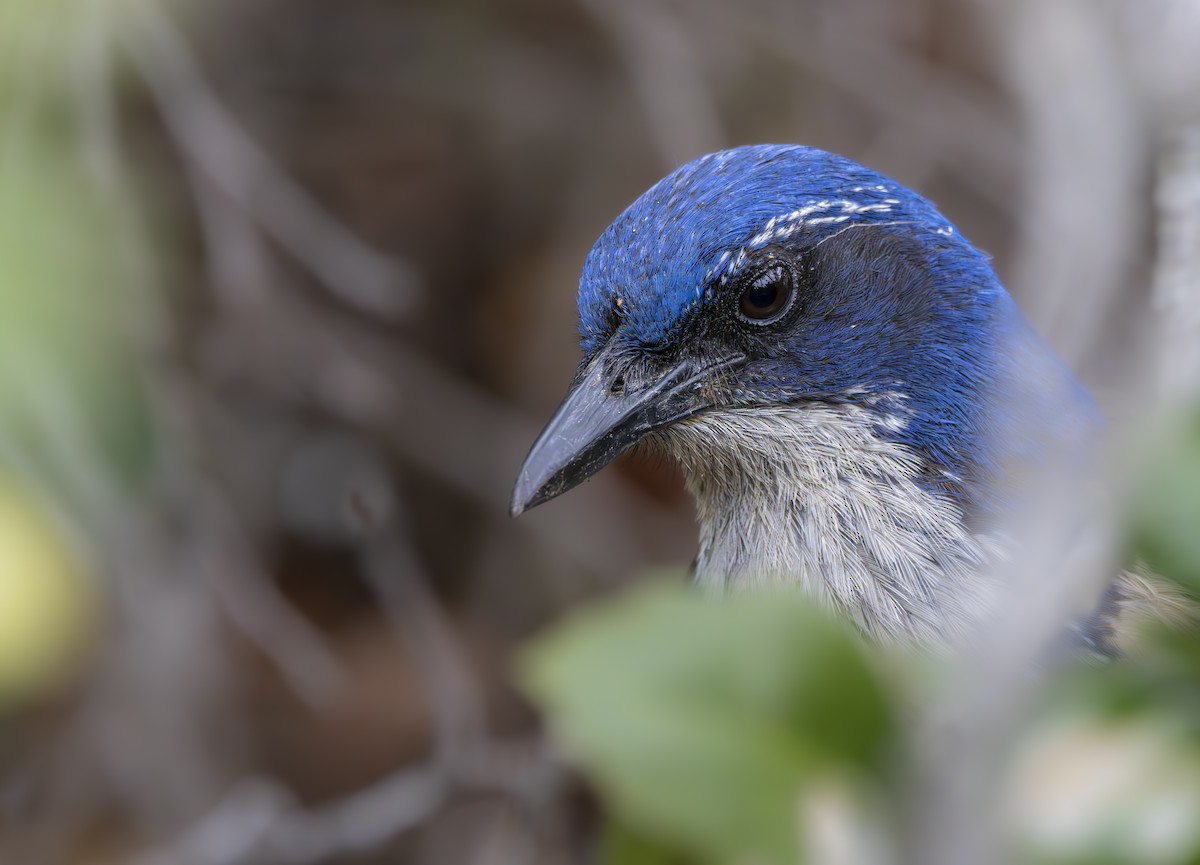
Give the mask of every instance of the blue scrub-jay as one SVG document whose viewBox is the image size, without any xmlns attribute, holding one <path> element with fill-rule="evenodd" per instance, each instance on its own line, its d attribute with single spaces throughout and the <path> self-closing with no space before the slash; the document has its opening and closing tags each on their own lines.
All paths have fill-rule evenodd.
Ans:
<svg viewBox="0 0 1200 865">
<path fill-rule="evenodd" d="M 1001 527 L 1014 497 L 1007 481 L 1094 439 L 1098 420 L 1089 394 L 1034 332 L 977 249 L 922 196 L 846 158 L 809 147 L 764 145 L 731 149 L 699 158 L 652 186 L 605 230 L 586 259 L 577 298 L 584 357 L 565 400 L 534 445 L 518 477 L 511 504 L 514 515 L 565 492 L 636 443 L 648 440 L 679 461 L 696 504 L 701 538 L 694 576 L 700 585 L 720 587 L 790 581 L 849 614 L 871 635 L 940 641 L 968 629 L 988 603 L 991 564 L 1003 551 Z"/>
</svg>

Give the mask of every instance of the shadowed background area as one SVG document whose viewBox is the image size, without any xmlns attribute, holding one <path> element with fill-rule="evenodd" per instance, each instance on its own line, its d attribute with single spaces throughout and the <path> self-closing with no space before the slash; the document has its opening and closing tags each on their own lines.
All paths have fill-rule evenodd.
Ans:
<svg viewBox="0 0 1200 865">
<path fill-rule="evenodd" d="M 1193 388 L 1200 365 L 1194 303 L 1200 221 L 1200 5 L 1184 0 L 913 0 L 678 2 L 674 0 L 339 0 L 229 0 L 165 5 L 143 0 L 8 0 L 0 14 L 0 582 L 0 855 L 22 863 L 458 863 L 586 861 L 594 833 L 590 801 L 547 749 L 533 712 L 511 685 L 514 648 L 570 608 L 666 567 L 681 581 L 696 545 L 690 504 L 671 468 L 635 454 L 567 496 L 512 522 L 506 504 L 518 465 L 578 364 L 574 286 L 591 242 L 628 203 L 669 170 L 701 153 L 748 142 L 798 142 L 840 152 L 924 193 L 983 250 L 1036 326 L 1111 407 L 1127 389 Z M 1153 355 L 1143 349 L 1153 308 L 1173 323 Z"/>
</svg>

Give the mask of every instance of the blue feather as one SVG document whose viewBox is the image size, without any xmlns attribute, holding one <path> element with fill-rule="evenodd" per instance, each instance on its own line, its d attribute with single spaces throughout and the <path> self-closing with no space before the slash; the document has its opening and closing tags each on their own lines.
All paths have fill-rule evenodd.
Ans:
<svg viewBox="0 0 1200 865">
<path fill-rule="evenodd" d="M 927 477 L 970 512 L 995 510 L 991 489 L 995 474 L 1016 457 L 1035 458 L 1038 447 L 1076 439 L 1098 423 L 1089 395 L 1034 333 L 996 277 L 988 261 L 928 200 L 881 174 L 833 153 L 797 145 L 756 145 L 709 154 L 683 166 L 650 188 L 604 231 L 585 260 L 578 297 L 581 346 L 587 355 L 616 338 L 636 351 L 667 353 L 739 288 L 738 281 L 758 253 L 773 247 L 806 255 L 814 283 L 807 288 L 804 326 L 789 342 L 771 347 L 765 362 L 750 365 L 738 382 L 738 397 L 749 404 L 856 401 L 879 414 L 878 435 L 911 448 L 931 464 Z"/>
</svg>

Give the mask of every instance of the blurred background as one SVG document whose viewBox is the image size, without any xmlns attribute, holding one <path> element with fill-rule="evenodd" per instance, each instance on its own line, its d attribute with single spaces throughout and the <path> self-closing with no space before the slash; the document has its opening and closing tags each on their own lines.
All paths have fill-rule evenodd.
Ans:
<svg viewBox="0 0 1200 865">
<path fill-rule="evenodd" d="M 598 233 L 647 186 L 684 161 L 724 146 L 795 141 L 841 152 L 925 193 L 984 250 L 1037 326 L 1111 407 L 1194 389 L 1200 367 L 1200 4 L 1189 0 L 636 0 L 179 0 L 3 0 L 0 4 L 0 861 L 15 863 L 460 863 L 592 861 L 592 804 L 544 743 L 536 715 L 511 683 L 515 649 L 566 611 L 665 567 L 681 579 L 695 547 L 691 507 L 669 465 L 627 458 L 572 494 L 513 522 L 506 501 L 520 461 L 578 363 L 573 293 L 584 256 Z"/>
</svg>

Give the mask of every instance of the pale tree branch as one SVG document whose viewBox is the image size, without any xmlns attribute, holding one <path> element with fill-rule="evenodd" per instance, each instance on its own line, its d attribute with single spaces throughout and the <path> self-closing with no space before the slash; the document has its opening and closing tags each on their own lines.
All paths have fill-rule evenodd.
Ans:
<svg viewBox="0 0 1200 865">
<path fill-rule="evenodd" d="M 151 93 L 177 147 L 202 169 L 206 177 L 305 265 L 341 300 L 370 313 L 393 319 L 410 311 L 422 293 L 418 276 L 405 265 L 370 248 L 315 201 L 312 196 L 287 175 L 239 125 L 209 87 L 186 41 L 156 4 L 139 4 L 126 40 L 127 48 Z"/>
</svg>

